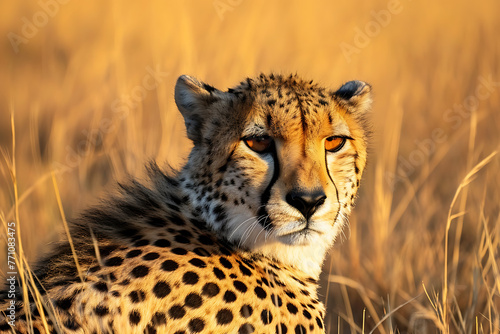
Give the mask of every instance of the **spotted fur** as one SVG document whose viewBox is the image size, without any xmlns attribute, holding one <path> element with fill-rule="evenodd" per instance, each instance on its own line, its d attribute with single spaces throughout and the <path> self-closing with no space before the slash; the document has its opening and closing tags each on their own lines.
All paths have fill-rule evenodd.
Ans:
<svg viewBox="0 0 500 334">
<path fill-rule="evenodd" d="M 154 162 L 148 167 L 149 180 L 145 185 L 133 180 L 119 187 L 121 193 L 100 206 L 88 210 L 69 225 L 80 269 L 78 273 L 69 243 L 64 241 L 38 263 L 35 273 L 39 280 L 44 307 L 38 310 L 33 301 L 30 306 L 34 332 L 45 333 L 41 313 L 49 314 L 48 332 L 81 333 L 324 333 L 324 308 L 316 293 L 317 283 L 325 253 L 342 230 L 352 207 L 366 162 L 367 128 L 366 116 L 371 104 L 370 85 L 357 81 L 349 82 L 336 91 L 326 89 L 295 75 L 285 76 L 270 74 L 247 80 L 225 92 L 186 76 L 179 77 L 175 91 L 176 103 L 185 120 L 188 137 L 195 143 L 187 163 L 180 171 L 162 171 Z M 248 144 L 247 138 L 268 138 L 271 144 L 265 152 L 255 152 Z M 25 334 L 31 325 L 25 311 L 18 311 L 15 330 Z M 325 151 L 325 140 L 332 137 L 345 138 L 343 146 L 336 152 Z M 6 292 L 0 292 L 0 310 L 5 311 L 9 301 Z M 0 314 L 0 332 L 8 332 L 12 329 Z M 18 296 L 18 310 L 22 310 L 22 296 Z"/>
</svg>

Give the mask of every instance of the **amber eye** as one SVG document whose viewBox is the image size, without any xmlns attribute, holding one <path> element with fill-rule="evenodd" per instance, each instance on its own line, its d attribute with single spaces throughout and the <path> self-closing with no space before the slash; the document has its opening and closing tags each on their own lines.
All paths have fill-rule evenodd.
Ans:
<svg viewBox="0 0 500 334">
<path fill-rule="evenodd" d="M 336 152 L 338 151 L 345 145 L 346 139 L 345 137 L 341 137 L 334 136 L 326 138 L 325 143 L 325 147 L 326 151 L 331 152 Z"/>
<path fill-rule="evenodd" d="M 258 153 L 265 153 L 271 148 L 272 140 L 269 136 L 265 135 L 263 136 L 256 136 L 248 137 L 243 139 L 245 143 L 249 148 Z"/>
</svg>

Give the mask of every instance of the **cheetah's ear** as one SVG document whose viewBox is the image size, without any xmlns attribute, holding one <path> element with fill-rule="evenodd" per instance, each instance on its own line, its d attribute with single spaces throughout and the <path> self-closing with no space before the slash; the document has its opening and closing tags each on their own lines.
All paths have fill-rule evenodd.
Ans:
<svg viewBox="0 0 500 334">
<path fill-rule="evenodd" d="M 175 88 L 175 101 L 179 110 L 184 118 L 188 137 L 196 144 L 202 140 L 202 132 L 204 120 L 208 118 L 210 111 L 209 106 L 214 102 L 220 99 L 222 92 L 207 84 L 203 83 L 192 77 L 185 75 L 183 75 L 178 78 Z"/>
<path fill-rule="evenodd" d="M 350 81 L 346 83 L 337 90 L 334 94 L 342 105 L 346 108 L 348 112 L 354 112 L 363 114 L 371 109 L 372 100 L 371 87 L 368 83 L 361 81 Z"/>
</svg>

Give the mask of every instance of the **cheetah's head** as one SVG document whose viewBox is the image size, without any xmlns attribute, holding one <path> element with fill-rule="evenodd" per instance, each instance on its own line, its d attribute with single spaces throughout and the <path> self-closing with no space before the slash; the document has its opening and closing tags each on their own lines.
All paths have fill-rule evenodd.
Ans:
<svg viewBox="0 0 500 334">
<path fill-rule="evenodd" d="M 189 160 L 182 173 L 182 184 L 189 196 L 193 209 L 220 235 L 243 249 L 262 254 L 299 268 L 315 277 L 319 275 L 325 254 L 342 230 L 352 207 L 366 161 L 367 132 L 366 115 L 371 105 L 371 87 L 364 82 L 350 81 L 335 91 L 327 90 L 293 75 L 287 77 L 272 74 L 245 81 L 225 93 L 188 76 L 180 76 L 175 91 L 176 102 L 185 119 L 188 136 L 194 144 Z"/>
</svg>

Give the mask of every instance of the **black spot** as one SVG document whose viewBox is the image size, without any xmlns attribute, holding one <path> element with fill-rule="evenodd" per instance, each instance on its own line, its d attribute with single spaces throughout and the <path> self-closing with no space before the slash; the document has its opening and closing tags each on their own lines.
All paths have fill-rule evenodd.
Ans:
<svg viewBox="0 0 500 334">
<path fill-rule="evenodd" d="M 199 280 L 199 276 L 195 272 L 189 271 L 184 274 L 182 279 L 183 283 L 190 285 L 192 285 L 196 284 Z"/>
<path fill-rule="evenodd" d="M 226 277 L 223 271 L 216 267 L 214 267 L 213 271 L 216 277 L 220 280 L 225 278 Z"/>
<path fill-rule="evenodd" d="M 254 332 L 255 330 L 254 326 L 248 323 L 244 323 L 239 329 L 238 334 L 249 334 Z"/>
<path fill-rule="evenodd" d="M 304 286 L 306 285 L 304 282 L 296 277 L 292 276 L 293 279 L 299 283 Z"/>
<path fill-rule="evenodd" d="M 143 239 L 136 241 L 134 245 L 135 247 L 139 247 L 148 245 L 149 244 L 149 240 Z"/>
<path fill-rule="evenodd" d="M 168 203 L 164 203 L 168 206 L 167 207 L 173 211 L 179 211 L 179 207 L 173 204 L 166 202 Z"/>
<path fill-rule="evenodd" d="M 238 277 L 236 274 L 232 273 L 229 275 L 230 278 L 235 279 Z"/>
<path fill-rule="evenodd" d="M 187 250 L 186 250 L 182 248 L 174 248 L 170 250 L 172 251 L 171 252 L 177 255 L 186 255 L 188 253 Z"/>
<path fill-rule="evenodd" d="M 188 324 L 188 328 L 194 333 L 198 333 L 202 331 L 203 330 L 205 325 L 204 320 L 203 320 L 200 318 L 194 318 L 190 320 Z"/>
<path fill-rule="evenodd" d="M 198 237 L 198 241 L 205 245 L 212 245 L 214 244 L 213 240 L 207 235 L 203 234 Z"/>
<path fill-rule="evenodd" d="M 157 334 L 157 331 L 152 324 L 148 324 L 145 329 L 144 332 L 144 334 Z"/>
<path fill-rule="evenodd" d="M 250 276 L 252 275 L 251 271 L 245 266 L 244 265 L 240 263 L 239 268 L 243 274 L 243 275 Z"/>
<path fill-rule="evenodd" d="M 281 287 L 285 287 L 285 284 L 281 281 L 275 278 L 274 281 L 275 284 Z"/>
<path fill-rule="evenodd" d="M 120 293 L 117 291 L 111 291 L 110 293 L 113 295 L 111 296 L 118 297 L 116 298 L 120 297 Z"/>
<path fill-rule="evenodd" d="M 140 232 L 136 229 L 131 228 L 127 229 L 121 229 L 118 231 L 121 236 L 130 238 L 138 234 Z M 120 221 L 118 225 L 122 225 L 124 223 Z"/>
<path fill-rule="evenodd" d="M 136 290 L 129 293 L 129 297 L 132 303 L 136 303 L 141 302 L 145 300 L 145 294 L 144 292 L 140 290 Z"/>
<path fill-rule="evenodd" d="M 287 308 L 290 313 L 295 314 L 299 311 L 298 310 L 296 306 L 290 303 L 287 303 Z"/>
<path fill-rule="evenodd" d="M 185 305 L 191 308 L 199 308 L 202 304 L 202 299 L 200 295 L 196 293 L 191 293 L 187 295 L 185 299 Z"/>
<path fill-rule="evenodd" d="M 174 319 L 179 319 L 183 317 L 186 313 L 186 312 L 183 306 L 177 304 L 171 307 L 168 312 L 170 317 Z"/>
<path fill-rule="evenodd" d="M 185 225 L 185 221 L 180 217 L 177 215 L 172 214 L 168 219 L 170 221 L 176 225 L 178 226 L 182 226 Z"/>
<path fill-rule="evenodd" d="M 81 327 L 80 326 L 74 319 L 68 319 L 64 321 L 63 324 L 65 327 L 71 330 L 77 330 Z M 34 332 L 38 331 L 38 333 L 41 333 L 37 330 L 39 329 L 34 328 Z"/>
<path fill-rule="evenodd" d="M 232 255 L 232 252 L 228 249 L 226 247 L 220 246 L 222 247 L 219 247 L 220 252 L 224 255 L 228 256 Z"/>
<path fill-rule="evenodd" d="M 93 287 L 97 290 L 101 292 L 108 292 L 108 288 L 106 283 L 104 282 L 97 282 L 93 284 Z"/>
<path fill-rule="evenodd" d="M 112 281 L 112 282 L 116 281 L 116 276 L 112 272 L 108 274 L 103 274 L 98 276 L 103 280 L 108 281 Z"/>
<path fill-rule="evenodd" d="M 202 84 L 202 85 L 204 89 L 208 91 L 210 93 L 211 93 L 217 90 L 217 89 L 212 86 L 205 83 Z"/>
<path fill-rule="evenodd" d="M 117 249 L 119 247 L 116 245 L 106 245 L 108 246 L 99 247 L 99 253 L 102 258 L 104 258 L 110 255 L 113 251 Z"/>
<path fill-rule="evenodd" d="M 149 271 L 149 269 L 148 267 L 143 265 L 138 265 L 140 266 L 136 266 L 131 272 L 131 275 L 136 278 L 144 277 L 144 276 L 148 275 Z"/>
<path fill-rule="evenodd" d="M 230 269 L 233 267 L 231 263 L 228 259 L 224 257 L 220 257 L 219 261 L 225 268 Z"/>
<path fill-rule="evenodd" d="M 295 328 L 295 334 L 305 334 L 307 333 L 305 327 L 299 324 Z"/>
<path fill-rule="evenodd" d="M 218 285 L 210 282 L 205 284 L 202 289 L 202 295 L 209 297 L 213 297 L 217 295 L 220 291 L 220 289 Z"/>
<path fill-rule="evenodd" d="M 246 318 L 250 317 L 253 313 L 253 310 L 251 306 L 247 304 L 246 304 L 242 306 L 240 310 L 240 315 L 245 318 Z"/>
<path fill-rule="evenodd" d="M 147 261 L 149 261 L 154 260 L 159 258 L 161 256 L 157 253 L 155 252 L 151 252 L 143 256 L 143 259 Z"/>
<path fill-rule="evenodd" d="M 322 329 L 323 329 L 323 324 L 322 320 L 318 317 L 316 317 L 316 321 L 318 325 L 319 328 Z"/>
<path fill-rule="evenodd" d="M 140 313 L 136 310 L 134 310 L 129 313 L 129 320 L 131 325 L 136 325 L 140 322 L 141 318 L 141 317 Z"/>
<path fill-rule="evenodd" d="M 260 287 L 258 286 L 256 287 L 255 287 L 254 291 L 256 295 L 259 299 L 265 299 L 267 295 L 266 291 Z"/>
<path fill-rule="evenodd" d="M 221 221 L 225 220 L 227 217 L 227 216 L 224 209 L 221 205 L 218 205 L 214 207 L 212 211 L 216 216 L 216 220 L 220 222 Z"/>
<path fill-rule="evenodd" d="M 153 245 L 159 247 L 163 248 L 168 247 L 170 247 L 171 243 L 168 240 L 164 239 L 159 239 L 155 241 Z"/>
<path fill-rule="evenodd" d="M 308 311 L 304 309 L 303 311 L 303 315 L 308 319 L 311 319 L 312 317 L 310 313 L 309 311 L 308 313 Z"/>
<path fill-rule="evenodd" d="M 126 255 L 126 258 L 133 258 L 139 256 L 141 253 L 142 255 L 142 250 L 137 249 L 129 251 Z"/>
<path fill-rule="evenodd" d="M 219 311 L 216 315 L 216 319 L 218 324 L 221 325 L 226 325 L 230 323 L 233 319 L 233 315 L 231 311 L 229 309 L 225 308 L 220 310 Z"/>
<path fill-rule="evenodd" d="M 164 325 L 168 322 L 167 321 L 165 314 L 161 312 L 157 312 L 152 316 L 151 321 L 152 325 L 156 327 L 157 326 Z"/>
<path fill-rule="evenodd" d="M 179 243 L 186 244 L 188 244 L 190 242 L 189 239 L 181 235 L 176 235 L 174 238 L 175 241 Z"/>
<path fill-rule="evenodd" d="M 318 101 L 321 105 L 325 106 L 329 104 L 328 102 L 322 99 L 319 99 Z"/>
<path fill-rule="evenodd" d="M 262 281 L 266 286 L 270 286 L 268 280 L 264 277 L 262 277 Z"/>
<path fill-rule="evenodd" d="M 273 293 L 270 297 L 273 303 L 276 307 L 281 307 L 282 305 L 282 301 L 281 297 L 274 294 Z"/>
<path fill-rule="evenodd" d="M 201 256 L 205 257 L 209 257 L 210 255 L 210 254 L 206 249 L 199 247 L 198 247 L 194 249 L 193 252 L 198 255 Z"/>
<path fill-rule="evenodd" d="M 270 106 L 274 106 L 276 102 L 276 99 L 271 99 L 267 101 L 267 104 Z"/>
<path fill-rule="evenodd" d="M 194 258 L 190 260 L 189 263 L 199 268 L 206 268 L 207 265 L 206 264 L 203 260 L 196 258 Z"/>
<path fill-rule="evenodd" d="M 229 199 L 228 198 L 226 194 L 224 193 L 222 193 L 221 196 L 221 200 L 225 202 Z"/>
<path fill-rule="evenodd" d="M 309 291 L 305 290 L 301 290 L 301 293 L 306 296 L 309 296 L 310 295 Z"/>
<path fill-rule="evenodd" d="M 242 260 L 246 265 L 252 269 L 256 269 L 255 268 L 252 263 L 253 263 L 253 260 L 249 259 L 242 259 Z"/>
<path fill-rule="evenodd" d="M 266 325 L 271 323 L 273 319 L 272 313 L 269 310 L 265 309 L 261 312 L 261 318 L 262 322 Z"/>
<path fill-rule="evenodd" d="M 130 284 L 130 280 L 126 279 L 122 281 L 118 283 L 118 284 L 122 286 L 126 286 Z"/>
<path fill-rule="evenodd" d="M 223 297 L 223 299 L 226 303 L 230 303 L 235 301 L 236 300 L 236 296 L 235 293 L 229 290 L 227 291 L 226 291 Z"/>
<path fill-rule="evenodd" d="M 109 312 L 109 311 L 108 307 L 101 305 L 99 305 L 94 308 L 94 312 L 97 316 L 102 317 L 108 314 Z"/>
<path fill-rule="evenodd" d="M 161 281 L 156 283 L 153 289 L 153 292 L 157 298 L 163 298 L 167 296 L 171 291 L 169 284 L 163 281 Z"/>
<path fill-rule="evenodd" d="M 168 224 L 167 223 L 163 218 L 155 217 L 151 217 L 147 219 L 146 222 L 148 224 L 155 227 L 164 227 Z"/>
<path fill-rule="evenodd" d="M 247 291 L 247 287 L 243 282 L 236 280 L 233 283 L 234 287 L 239 291 L 243 293 L 245 293 Z"/>
<path fill-rule="evenodd" d="M 162 269 L 163 270 L 169 272 L 174 271 L 179 267 L 178 263 L 172 260 L 167 260 L 163 262 L 161 267 Z"/>
<path fill-rule="evenodd" d="M 87 270 L 91 273 L 98 272 L 96 271 L 100 270 L 100 267 L 98 266 L 94 266 L 88 269 L 90 270 Z"/>
<path fill-rule="evenodd" d="M 276 333 L 279 334 L 286 334 L 288 330 L 287 326 L 285 324 L 281 323 L 276 326 Z"/>
<path fill-rule="evenodd" d="M 55 305 L 59 308 L 63 310 L 68 310 L 72 305 L 73 301 L 73 297 L 74 296 L 62 299 L 60 299 L 55 301 Z"/>
<path fill-rule="evenodd" d="M 296 297 L 294 293 L 288 290 L 285 290 L 285 294 L 288 294 L 286 295 L 292 299 L 295 299 Z"/>
<path fill-rule="evenodd" d="M 189 238 L 193 237 L 192 233 L 185 229 L 181 229 L 183 230 L 180 230 L 177 232 L 184 236 L 188 238 Z"/>
</svg>

